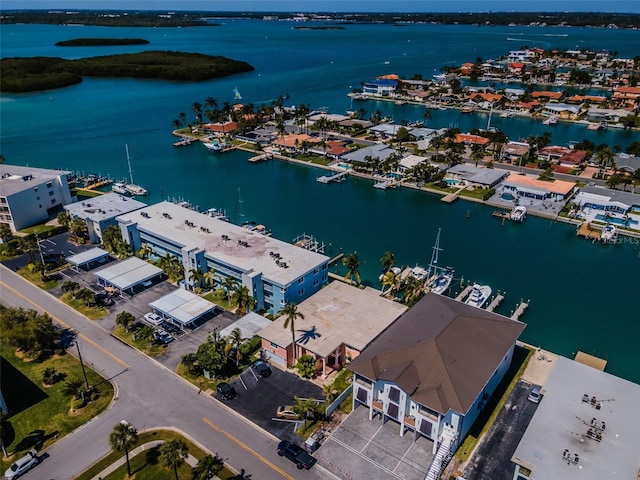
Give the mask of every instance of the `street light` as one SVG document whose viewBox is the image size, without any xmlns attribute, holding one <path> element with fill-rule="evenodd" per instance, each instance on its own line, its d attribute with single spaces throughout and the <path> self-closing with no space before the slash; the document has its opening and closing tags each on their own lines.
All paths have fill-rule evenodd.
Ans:
<svg viewBox="0 0 640 480">
<path fill-rule="evenodd" d="M 86 389 L 88 392 L 89 388 L 89 385 L 87 376 L 79 347 L 79 342 L 80 341 L 76 340 L 75 344 L 77 348 L 78 355 L 82 370 L 85 382 Z"/>
<path fill-rule="evenodd" d="M 45 263 L 42 251 L 39 237 L 37 232 L 35 232 L 34 235 L 37 243 L 40 256 L 42 264 L 45 265 Z"/>
</svg>

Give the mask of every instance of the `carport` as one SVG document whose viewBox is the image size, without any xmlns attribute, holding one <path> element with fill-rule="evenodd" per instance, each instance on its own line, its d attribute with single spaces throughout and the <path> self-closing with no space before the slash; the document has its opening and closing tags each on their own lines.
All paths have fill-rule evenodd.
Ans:
<svg viewBox="0 0 640 480">
<path fill-rule="evenodd" d="M 222 337 L 229 337 L 232 333 L 234 329 L 239 328 L 242 339 L 250 339 L 257 335 L 264 328 L 272 322 L 270 320 L 254 312 L 250 312 L 239 319 L 219 332 Z"/>
<path fill-rule="evenodd" d="M 73 265 L 72 269 L 78 273 L 80 268 L 86 267 L 87 269 L 92 262 L 96 262 L 100 264 L 105 263 L 109 257 L 109 252 L 98 247 L 95 247 L 75 255 L 68 257 L 67 261 Z"/>
<path fill-rule="evenodd" d="M 160 314 L 182 329 L 192 324 L 198 319 L 215 309 L 216 305 L 186 290 L 179 289 L 149 304 L 149 305 L 155 312 Z"/>
<path fill-rule="evenodd" d="M 105 287 L 111 287 L 116 289 L 121 292 L 129 291 L 133 295 L 133 288 L 138 285 L 148 280 L 150 280 L 162 274 L 162 269 L 136 257 L 132 257 L 125 260 L 118 262 L 114 265 L 95 272 L 99 284 Z"/>
</svg>

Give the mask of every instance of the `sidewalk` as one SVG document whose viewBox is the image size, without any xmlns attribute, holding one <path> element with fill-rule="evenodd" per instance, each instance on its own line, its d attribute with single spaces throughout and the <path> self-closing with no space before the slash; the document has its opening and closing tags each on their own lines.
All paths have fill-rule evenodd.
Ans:
<svg viewBox="0 0 640 480">
<path fill-rule="evenodd" d="M 126 459 L 124 455 L 91 479 L 94 480 L 100 480 L 104 478 L 126 463 Z M 160 446 L 164 441 L 160 440 L 146 443 L 137 447 L 129 452 L 129 458 L 130 460 L 139 454 L 149 449 Z M 186 461 L 191 467 L 195 467 L 199 461 L 189 453 Z M 219 477 L 213 477 L 214 480 Z"/>
</svg>

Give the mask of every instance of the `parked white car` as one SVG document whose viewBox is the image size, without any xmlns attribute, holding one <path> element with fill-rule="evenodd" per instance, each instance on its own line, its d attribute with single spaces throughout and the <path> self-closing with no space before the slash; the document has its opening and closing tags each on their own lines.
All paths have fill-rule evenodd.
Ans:
<svg viewBox="0 0 640 480">
<path fill-rule="evenodd" d="M 163 322 L 163 318 L 158 315 L 154 313 L 150 312 L 144 315 L 144 319 L 149 323 L 155 326 L 160 326 Z"/>
<path fill-rule="evenodd" d="M 38 464 L 41 460 L 37 457 L 37 453 L 35 449 L 32 449 L 24 456 L 12 464 L 5 472 L 5 478 L 8 480 L 17 478 Z"/>
</svg>

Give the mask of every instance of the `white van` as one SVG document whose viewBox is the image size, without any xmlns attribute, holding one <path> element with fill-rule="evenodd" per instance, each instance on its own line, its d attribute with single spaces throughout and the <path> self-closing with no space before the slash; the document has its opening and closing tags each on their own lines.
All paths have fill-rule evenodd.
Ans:
<svg viewBox="0 0 640 480">
<path fill-rule="evenodd" d="M 35 449 L 32 449 L 24 456 L 15 462 L 6 470 L 4 475 L 7 480 L 16 478 L 23 474 L 39 463 L 40 459 L 37 457 L 37 453 Z"/>
</svg>

